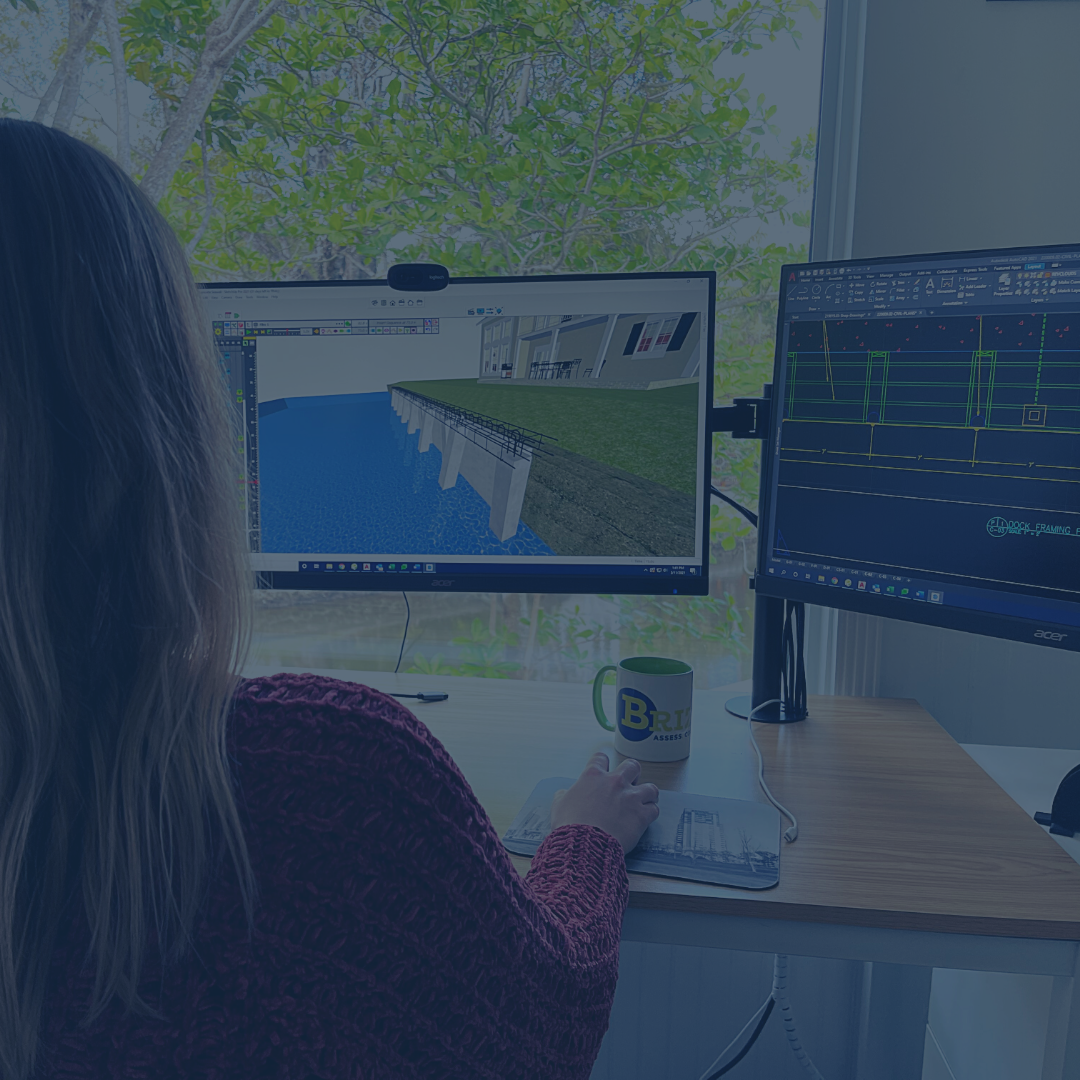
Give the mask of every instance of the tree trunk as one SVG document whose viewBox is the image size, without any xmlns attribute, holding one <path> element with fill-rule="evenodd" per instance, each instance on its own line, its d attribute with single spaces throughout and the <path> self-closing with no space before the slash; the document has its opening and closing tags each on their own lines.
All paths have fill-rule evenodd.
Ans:
<svg viewBox="0 0 1080 1080">
<path fill-rule="evenodd" d="M 40 99 L 33 117 L 33 122 L 44 123 L 57 92 L 63 81 L 63 63 L 61 62 L 56 71 L 45 92 Z"/>
<path fill-rule="evenodd" d="M 127 75 L 123 41 L 120 30 L 117 8 L 117 0 L 104 0 L 103 14 L 114 78 L 117 118 L 116 122 L 117 160 L 126 173 L 130 174 L 131 170 L 128 97 L 127 92 Z"/>
<path fill-rule="evenodd" d="M 34 119 L 43 122 L 54 94 L 59 89 L 59 99 L 53 119 L 53 127 L 64 132 L 68 131 L 76 109 L 84 70 L 86 47 L 96 28 L 101 12 L 100 0 L 69 0 L 69 12 L 67 34 L 67 47 L 54 78 L 38 106 Z"/>
<path fill-rule="evenodd" d="M 155 204 L 162 199 L 175 172 L 190 146 L 214 95 L 231 64 L 249 38 L 268 21 L 281 5 L 284 0 L 273 0 L 259 12 L 259 0 L 231 0 L 224 12 L 210 24 L 206 37 L 206 44 L 189 87 L 141 181 L 141 189 Z"/>
</svg>

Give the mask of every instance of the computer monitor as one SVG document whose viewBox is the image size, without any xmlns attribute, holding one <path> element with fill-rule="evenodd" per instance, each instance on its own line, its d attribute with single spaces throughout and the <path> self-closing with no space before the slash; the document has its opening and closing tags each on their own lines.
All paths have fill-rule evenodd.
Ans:
<svg viewBox="0 0 1080 1080">
<path fill-rule="evenodd" d="M 202 292 L 231 397 L 239 412 L 237 475 L 246 506 L 253 570 L 266 588 L 707 594 L 708 587 L 708 412 L 712 404 L 715 275 L 711 272 L 452 279 L 441 292 L 393 290 L 385 280 L 205 285 Z"/>
<path fill-rule="evenodd" d="M 782 270 L 771 426 L 763 458 L 757 587 L 760 594 L 1075 650 L 1080 649 L 1080 245 L 935 254 L 784 266 Z"/>
</svg>

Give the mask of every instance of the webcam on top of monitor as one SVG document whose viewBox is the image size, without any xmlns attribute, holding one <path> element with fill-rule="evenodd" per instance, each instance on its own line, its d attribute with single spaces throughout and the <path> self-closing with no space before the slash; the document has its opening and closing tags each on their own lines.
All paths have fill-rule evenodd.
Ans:
<svg viewBox="0 0 1080 1080">
<path fill-rule="evenodd" d="M 444 289 L 449 285 L 450 275 L 448 269 L 438 264 L 405 263 L 390 267 L 387 272 L 387 283 L 390 288 L 400 291 L 431 292 Z"/>
</svg>

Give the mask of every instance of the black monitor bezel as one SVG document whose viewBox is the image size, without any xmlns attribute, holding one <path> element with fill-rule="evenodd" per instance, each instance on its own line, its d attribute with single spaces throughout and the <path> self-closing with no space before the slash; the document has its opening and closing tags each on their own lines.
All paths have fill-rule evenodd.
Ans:
<svg viewBox="0 0 1080 1080">
<path fill-rule="evenodd" d="M 772 435 L 775 428 L 775 413 L 771 411 L 762 450 L 757 561 L 758 571 L 752 585 L 761 595 L 977 634 L 990 637 L 1027 642 L 1068 651 L 1080 651 L 1080 628 L 1047 620 L 1034 620 L 932 604 L 920 601 L 881 597 L 871 594 L 769 576 L 760 571 L 768 562 L 768 539 L 772 533 L 771 511 L 774 503 L 766 494 L 773 479 L 773 458 Z M 1080 251 L 1079 243 L 892 255 L 882 257 L 819 261 L 784 265 L 781 269 L 773 375 L 772 410 L 782 407 L 782 396 L 778 390 L 783 364 L 783 336 L 786 302 L 782 284 L 789 272 L 857 265 L 868 266 L 896 264 L 899 260 L 942 259 L 977 259 L 992 256 L 1005 258 Z"/>
<path fill-rule="evenodd" d="M 658 580 L 641 575 L 597 574 L 578 573 L 570 575 L 514 573 L 467 574 L 448 570 L 434 575 L 385 573 L 377 575 L 307 573 L 288 571 L 257 571 L 256 588 L 265 589 L 340 591 L 530 592 L 548 594 L 605 594 L 706 596 L 709 591 L 709 568 L 710 502 L 708 478 L 711 474 L 712 440 L 710 421 L 714 402 L 716 271 L 708 270 L 625 273 L 461 277 L 451 276 L 448 289 L 456 285 L 511 284 L 537 281 L 566 282 L 704 278 L 708 284 L 705 388 L 706 392 L 702 467 L 706 480 L 700 493 L 702 512 L 702 557 L 698 574 L 678 578 L 678 586 L 658 590 Z M 386 278 L 370 279 L 293 281 L 215 282 L 199 284 L 200 290 L 275 288 L 301 289 L 346 286 L 389 286 Z"/>
</svg>

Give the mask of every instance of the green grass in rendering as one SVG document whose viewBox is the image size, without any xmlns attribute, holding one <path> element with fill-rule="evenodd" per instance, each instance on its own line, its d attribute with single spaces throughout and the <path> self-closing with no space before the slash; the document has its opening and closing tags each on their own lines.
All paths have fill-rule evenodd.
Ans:
<svg viewBox="0 0 1080 1080">
<path fill-rule="evenodd" d="M 687 494 L 696 494 L 698 386 L 690 384 L 653 390 L 594 389 L 535 386 L 480 384 L 473 379 L 404 381 L 397 385 L 451 404 L 554 437 L 560 448 L 618 468 Z"/>
</svg>

